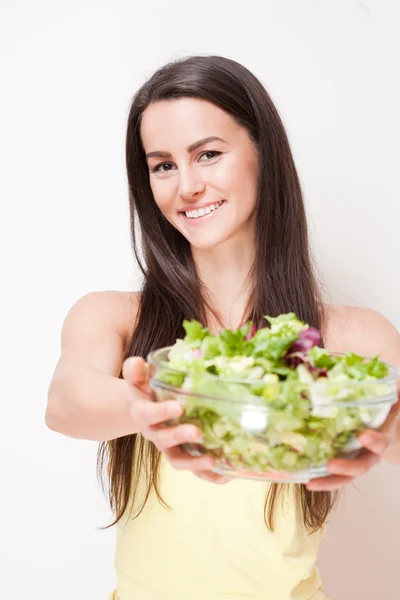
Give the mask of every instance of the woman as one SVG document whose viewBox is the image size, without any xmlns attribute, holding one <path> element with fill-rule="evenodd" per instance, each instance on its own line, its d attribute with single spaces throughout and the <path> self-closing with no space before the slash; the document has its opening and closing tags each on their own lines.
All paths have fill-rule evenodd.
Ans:
<svg viewBox="0 0 400 600">
<path fill-rule="evenodd" d="M 46 419 L 48 426 L 67 435 L 103 441 L 99 454 L 99 471 L 107 458 L 110 498 L 117 525 L 116 569 L 119 587 L 112 597 L 119 600 L 215 600 L 223 597 L 264 600 L 319 600 L 324 598 L 315 560 L 327 517 L 333 508 L 339 489 L 385 457 L 397 460 L 395 425 L 398 403 L 385 430 L 360 437 L 366 449 L 361 458 L 331 461 L 332 477 L 304 485 L 281 485 L 241 480 L 231 481 L 213 472 L 213 461 L 210 457 L 191 458 L 178 446 L 200 435 L 194 426 L 164 427 L 164 421 L 182 412 L 177 402 L 151 403 L 145 358 L 150 350 L 171 344 L 184 335 L 182 319 L 199 319 L 214 333 L 223 327 L 234 329 L 251 318 L 258 328 L 267 324 L 262 316 L 294 311 L 303 321 L 322 330 L 325 346 L 334 352 L 351 350 L 367 356 L 379 353 L 384 361 L 400 364 L 400 336 L 391 323 L 380 314 L 370 310 L 323 304 L 309 252 L 306 217 L 298 178 L 282 122 L 267 92 L 255 76 L 239 63 L 219 56 L 197 56 L 171 63 L 158 70 L 135 95 L 130 109 L 126 141 L 126 158 L 130 195 L 131 229 L 135 253 L 145 277 L 141 293 L 104 292 L 87 294 L 72 307 L 64 322 L 62 355 L 51 384 Z M 140 226 L 144 264 L 139 257 L 136 223 Z"/>
</svg>

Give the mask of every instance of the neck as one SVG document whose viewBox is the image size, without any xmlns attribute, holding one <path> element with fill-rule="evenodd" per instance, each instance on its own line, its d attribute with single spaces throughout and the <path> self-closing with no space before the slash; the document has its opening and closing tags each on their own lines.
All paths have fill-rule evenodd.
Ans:
<svg viewBox="0 0 400 600">
<path fill-rule="evenodd" d="M 247 240 L 230 239 L 217 247 L 206 249 L 192 248 L 192 254 L 199 277 L 206 289 L 209 303 L 211 307 L 215 311 L 217 316 L 207 313 L 207 325 L 211 331 L 217 331 L 222 328 L 235 329 L 240 326 L 247 317 L 245 313 L 253 285 L 251 273 L 255 258 L 254 245 Z"/>
</svg>

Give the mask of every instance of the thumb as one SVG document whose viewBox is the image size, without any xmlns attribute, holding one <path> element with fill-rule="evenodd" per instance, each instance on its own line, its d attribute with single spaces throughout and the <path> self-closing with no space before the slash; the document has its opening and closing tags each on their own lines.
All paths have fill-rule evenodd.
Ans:
<svg viewBox="0 0 400 600">
<path fill-rule="evenodd" d="M 134 356 L 135 357 L 129 357 L 124 361 L 122 370 L 122 374 L 124 378 L 131 384 L 139 387 L 143 387 L 148 383 L 149 377 L 148 370 L 148 366 L 143 358 Z"/>
</svg>

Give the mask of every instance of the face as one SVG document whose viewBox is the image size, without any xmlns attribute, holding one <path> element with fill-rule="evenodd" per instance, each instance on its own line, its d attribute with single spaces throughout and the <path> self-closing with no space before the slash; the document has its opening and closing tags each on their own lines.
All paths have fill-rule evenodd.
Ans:
<svg viewBox="0 0 400 600">
<path fill-rule="evenodd" d="M 147 158 L 150 184 L 155 201 L 167 220 L 196 248 L 213 248 L 232 238 L 242 239 L 252 235 L 254 226 L 254 211 L 257 194 L 258 164 L 257 152 L 245 128 L 241 127 L 227 112 L 204 100 L 187 98 L 170 101 L 160 101 L 149 106 L 143 113 L 141 127 L 141 138 Z"/>
</svg>

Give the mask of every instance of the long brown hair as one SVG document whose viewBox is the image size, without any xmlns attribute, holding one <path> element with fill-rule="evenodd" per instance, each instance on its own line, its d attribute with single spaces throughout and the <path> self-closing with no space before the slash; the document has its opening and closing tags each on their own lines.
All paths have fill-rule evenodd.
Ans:
<svg viewBox="0 0 400 600">
<path fill-rule="evenodd" d="M 126 138 L 126 163 L 129 188 L 131 231 L 134 254 L 144 277 L 139 308 L 132 338 L 127 345 L 124 359 L 133 355 L 145 358 L 152 349 L 170 345 L 185 334 L 182 325 L 183 319 L 195 319 L 207 323 L 206 310 L 215 313 L 207 302 L 207 295 L 197 274 L 188 241 L 164 217 L 156 204 L 150 187 L 148 170 L 140 135 L 141 116 L 151 103 L 188 97 L 206 100 L 223 109 L 246 129 L 258 152 L 259 166 L 258 196 L 256 203 L 256 256 L 253 268 L 253 288 L 248 307 L 248 316 L 258 327 L 267 326 L 264 315 L 274 316 L 293 311 L 305 322 L 324 331 L 322 294 L 309 246 L 307 223 L 301 188 L 285 130 L 280 117 L 264 86 L 250 71 L 236 61 L 220 56 L 194 56 L 169 63 L 156 71 L 134 96 L 129 113 Z M 159 491 L 159 463 L 161 455 L 154 445 L 137 433 L 101 443 L 98 455 L 98 473 L 104 485 L 103 472 L 107 460 L 109 501 L 115 517 L 109 528 L 118 522 L 136 496 L 137 483 L 141 474 L 145 473 L 146 493 L 140 509 L 135 516 L 139 515 L 153 489 L 162 505 L 167 506 Z M 324 524 L 338 497 L 336 492 L 311 492 L 303 485 L 295 484 L 306 527 L 316 532 Z M 273 484 L 269 487 L 265 505 L 265 521 L 270 530 L 274 529 L 273 513 L 277 498 L 287 485 Z M 141 245 L 138 240 L 137 223 L 140 228 Z"/>
</svg>

